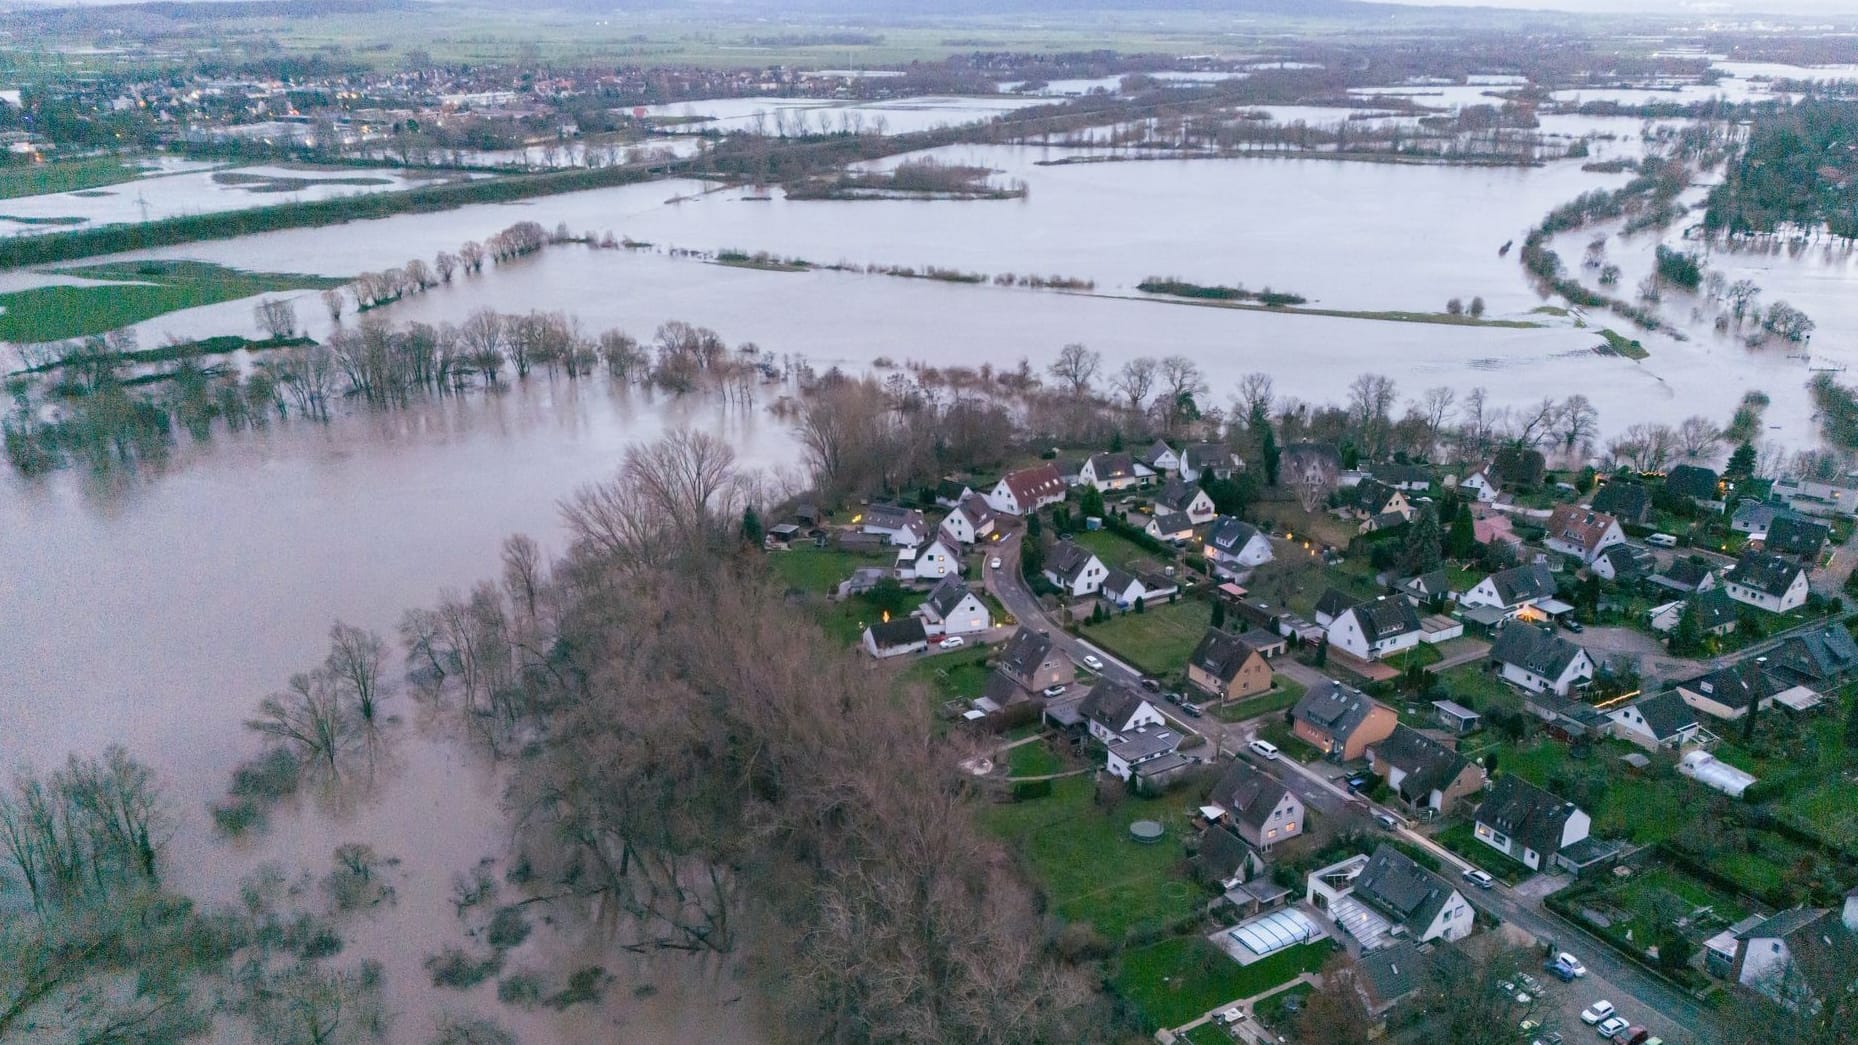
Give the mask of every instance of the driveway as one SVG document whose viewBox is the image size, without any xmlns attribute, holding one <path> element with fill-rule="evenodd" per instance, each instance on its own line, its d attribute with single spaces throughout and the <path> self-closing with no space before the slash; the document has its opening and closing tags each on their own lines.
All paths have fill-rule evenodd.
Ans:
<svg viewBox="0 0 1858 1045">
<path fill-rule="evenodd" d="M 1537 940 L 1577 954 L 1589 969 L 1589 976 L 1565 987 L 1550 988 L 1561 1008 L 1571 1006 L 1577 1018 L 1561 1032 L 1571 1042 L 1587 1031 L 1578 1023 L 1578 1009 L 1602 997 L 1613 1002 L 1624 1017 L 1670 1042 L 1711 1039 L 1716 1018 L 1688 995 L 1651 976 L 1575 926 L 1543 910 L 1539 898 L 1514 891 L 1500 883 L 1488 890 L 1465 886 L 1465 898 L 1481 912 L 1529 934 Z M 1266 761 L 1252 754 L 1245 745 L 1255 736 L 1258 720 L 1234 724 L 1201 719 L 1206 735 L 1219 738 L 1220 747 L 1277 777 L 1310 808 L 1328 816 L 1369 815 L 1376 807 L 1323 776 L 1322 766 L 1307 767 L 1286 756 Z M 984 584 L 1023 625 L 1045 628 L 1057 647 L 1080 662 L 1085 653 L 1097 656 L 1105 665 L 1103 676 L 1139 686 L 1140 673 L 1099 649 L 1064 632 L 1049 617 L 1019 573 L 1019 535 L 1000 543 L 1001 570 L 986 569 Z M 1444 874 L 1457 885 L 1470 864 L 1409 827 L 1399 830 L 1400 837 L 1438 857 Z M 1307 686 L 1332 679 L 1314 668 L 1286 657 L 1273 662 L 1273 669 Z"/>
</svg>

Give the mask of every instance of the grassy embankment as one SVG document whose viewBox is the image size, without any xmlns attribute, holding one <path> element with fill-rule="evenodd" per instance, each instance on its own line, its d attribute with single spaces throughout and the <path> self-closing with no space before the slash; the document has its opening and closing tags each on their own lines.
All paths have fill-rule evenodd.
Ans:
<svg viewBox="0 0 1858 1045">
<path fill-rule="evenodd" d="M 132 262 L 81 267 L 62 271 L 89 279 L 119 281 L 100 286 L 45 286 L 0 295 L 0 340 L 22 343 L 48 342 L 103 333 L 175 311 L 268 293 L 340 286 L 341 280 L 305 275 L 244 272 L 202 262 Z"/>
<path fill-rule="evenodd" d="M 447 210 L 480 203 L 504 203 L 557 194 L 629 184 L 652 179 L 677 165 L 662 167 L 616 167 L 564 170 L 432 185 L 395 192 L 383 192 L 241 210 L 181 216 L 144 223 L 118 225 L 0 240 L 0 270 L 92 257 L 105 254 L 227 238 L 291 228 L 316 227 L 404 214 Z"/>
<path fill-rule="evenodd" d="M 1157 295 L 1141 297 L 1096 293 L 1089 296 L 1179 305 L 1384 321 L 1518 329 L 1540 328 L 1544 324 L 1526 320 L 1492 319 L 1461 314 L 1388 310 L 1349 310 L 1312 307 L 1302 304 L 1305 299 L 1298 295 L 1200 285 L 1169 280 L 1148 280 L 1137 287 L 1146 294 Z"/>
<path fill-rule="evenodd" d="M 0 199 L 7 199 L 88 190 L 131 181 L 146 173 L 143 168 L 127 165 L 113 157 L 76 160 L 56 161 L 13 167 L 0 167 Z"/>
<path fill-rule="evenodd" d="M 1595 351 L 1601 351 L 1635 360 L 1641 360 L 1647 358 L 1649 354 L 1640 341 L 1628 338 L 1607 327 L 1599 332 L 1605 343 L 1603 347 L 1597 347 Z"/>
</svg>

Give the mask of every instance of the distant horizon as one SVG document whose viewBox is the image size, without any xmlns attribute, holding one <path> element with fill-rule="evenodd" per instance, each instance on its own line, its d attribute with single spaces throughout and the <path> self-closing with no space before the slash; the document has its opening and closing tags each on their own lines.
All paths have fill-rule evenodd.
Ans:
<svg viewBox="0 0 1858 1045">
<path fill-rule="evenodd" d="M 1774 15 L 1793 17 L 1841 17 L 1858 21 L 1858 10 L 1850 0 L 1629 0 L 1623 4 L 1617 0 L 1360 0 L 1366 3 L 1419 7 L 1486 8 L 1509 11 L 1536 10 L 1588 14 L 1646 14 L 1738 18 Z M 0 11 L 42 7 L 95 7 L 131 5 L 160 2 L 164 0 L 0 0 Z M 682 6 L 674 0 L 659 0 L 655 6 L 662 10 Z M 692 4 L 690 8 L 713 13 L 716 9 L 712 3 Z M 1128 0 L 1131 10 L 1146 7 L 1142 0 Z M 220 3 L 235 0 L 179 0 L 183 2 Z M 454 0 L 427 0 L 438 4 Z M 777 1 L 764 6 L 779 8 Z M 935 5 L 932 0 L 927 6 L 931 11 Z"/>
</svg>

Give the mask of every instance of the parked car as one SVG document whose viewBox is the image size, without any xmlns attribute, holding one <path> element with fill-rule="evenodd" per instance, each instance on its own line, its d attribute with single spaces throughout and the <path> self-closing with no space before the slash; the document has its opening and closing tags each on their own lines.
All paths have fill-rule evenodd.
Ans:
<svg viewBox="0 0 1858 1045">
<path fill-rule="evenodd" d="M 1190 702 L 1183 702 L 1179 705 L 1182 711 L 1191 717 L 1201 717 L 1202 713 L 1202 708 L 1197 704 Z"/>
<path fill-rule="evenodd" d="M 1269 742 L 1261 739 L 1255 739 L 1250 742 L 1249 747 L 1253 752 L 1266 759 L 1275 759 L 1279 757 L 1279 749 Z"/>
<path fill-rule="evenodd" d="M 1567 952 L 1559 952 L 1554 959 L 1568 968 L 1576 978 L 1587 976 L 1587 969 L 1575 956 Z"/>
<path fill-rule="evenodd" d="M 1082 663 L 1087 667 L 1094 671 L 1101 671 L 1104 666 L 1103 662 L 1095 656 L 1087 654 L 1082 659 Z"/>
<path fill-rule="evenodd" d="M 1544 970 L 1555 976 L 1564 983 L 1571 982 L 1577 978 L 1572 969 L 1557 960 L 1552 959 L 1544 963 Z"/>
<path fill-rule="evenodd" d="M 1623 1031 L 1616 1033 L 1613 1038 L 1614 1045 L 1645 1045 L 1650 1035 L 1646 1027 L 1634 1026 Z"/>
<path fill-rule="evenodd" d="M 1159 681 L 1151 677 L 1144 677 L 1140 680 L 1142 686 L 1151 691 L 1159 691 L 1161 687 Z"/>
<path fill-rule="evenodd" d="M 1067 686 L 1063 684 L 1058 684 L 1046 688 L 1042 691 L 1042 695 L 1048 698 L 1056 697 L 1063 694 L 1067 690 Z"/>
<path fill-rule="evenodd" d="M 1374 814 L 1375 821 L 1387 830 L 1392 831 L 1398 830 L 1402 825 L 1400 820 L 1390 812 L 1380 811 Z"/>
<path fill-rule="evenodd" d="M 1218 1025 L 1231 1025 L 1244 1021 L 1247 1017 L 1245 1011 L 1233 1006 L 1215 1015 L 1214 1020 Z"/>
<path fill-rule="evenodd" d="M 1615 1015 L 1615 1008 L 1609 1001 L 1601 1000 L 1581 1012 L 1580 1017 L 1583 1023 L 1590 1025 L 1595 1025 Z"/>
<path fill-rule="evenodd" d="M 1541 995 L 1543 988 L 1541 982 L 1531 975 L 1527 973 L 1519 973 L 1517 978 L 1519 983 L 1527 990 L 1534 994 Z"/>
<path fill-rule="evenodd" d="M 1358 793 L 1370 786 L 1374 778 L 1371 774 L 1358 774 L 1349 778 L 1346 782 L 1347 789 L 1352 793 Z"/>
<path fill-rule="evenodd" d="M 1584 632 L 1584 627 L 1579 621 L 1570 617 L 1563 619 L 1562 626 L 1569 632 L 1578 634 Z"/>
<path fill-rule="evenodd" d="M 949 636 L 937 644 L 940 649 L 948 650 L 959 648 L 965 645 L 965 638 L 961 636 Z"/>
<path fill-rule="evenodd" d="M 1677 537 L 1664 533 L 1653 533 L 1645 538 L 1646 544 L 1661 548 L 1674 548 L 1677 544 Z"/>
<path fill-rule="evenodd" d="M 1002 559 L 996 556 L 989 560 L 989 568 L 997 570 L 1002 568 Z"/>
<path fill-rule="evenodd" d="M 1628 1028 L 1627 1020 L 1617 1016 L 1612 1016 L 1601 1022 L 1596 1028 L 1597 1033 L 1602 1037 L 1612 1039 Z"/>
<path fill-rule="evenodd" d="M 1483 889 L 1491 889 L 1494 885 L 1494 878 L 1482 869 L 1472 868 L 1465 870 L 1462 874 L 1463 878 Z"/>
</svg>

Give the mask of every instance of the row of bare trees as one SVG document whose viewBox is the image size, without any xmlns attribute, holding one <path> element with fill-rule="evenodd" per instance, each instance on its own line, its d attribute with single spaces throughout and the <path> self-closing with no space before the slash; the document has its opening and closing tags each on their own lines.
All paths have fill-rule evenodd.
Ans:
<svg viewBox="0 0 1858 1045">
<path fill-rule="evenodd" d="M 628 452 L 619 476 L 578 493 L 564 508 L 572 541 L 568 554 L 551 564 L 523 537 L 506 544 L 502 577 L 405 616 L 402 629 L 409 673 L 425 702 L 461 715 L 484 749 L 508 762 L 518 853 L 536 898 L 614 925 L 617 946 L 639 953 L 686 952 L 733 964 L 744 950 L 781 957 L 783 976 L 767 990 L 773 1011 L 803 1037 L 847 1042 L 1093 1040 L 1104 1018 L 1087 978 L 1053 957 L 1037 902 L 973 819 L 975 798 L 954 767 L 964 753 L 933 737 L 922 700 L 873 699 L 875 679 L 833 642 L 780 610 L 779 586 L 741 543 L 743 509 L 779 499 L 764 481 L 737 470 L 731 450 L 710 436 L 682 432 Z"/>
</svg>

